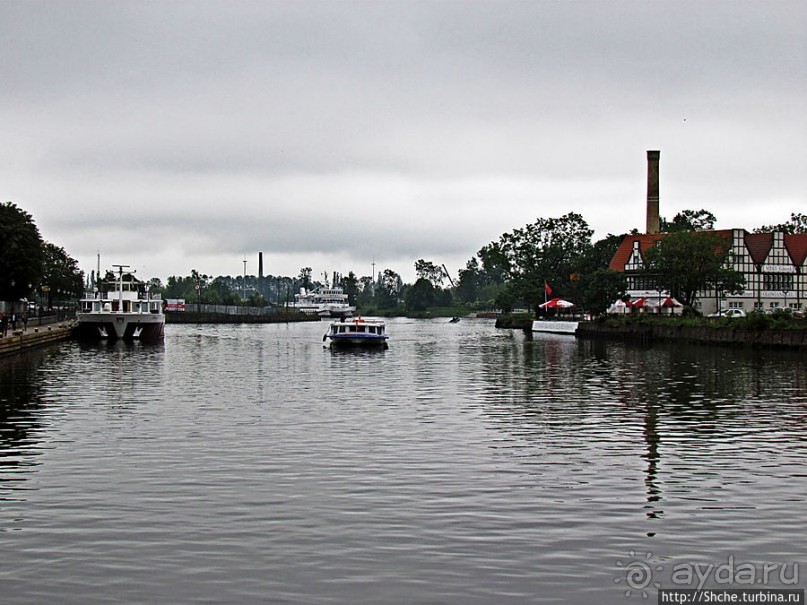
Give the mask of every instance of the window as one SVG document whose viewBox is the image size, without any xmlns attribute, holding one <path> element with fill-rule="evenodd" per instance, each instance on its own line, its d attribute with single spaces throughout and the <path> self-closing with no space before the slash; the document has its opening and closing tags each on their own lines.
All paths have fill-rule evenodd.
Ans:
<svg viewBox="0 0 807 605">
<path fill-rule="evenodd" d="M 764 303 L 760 302 L 754 302 L 754 309 L 756 310 L 764 308 Z"/>
<path fill-rule="evenodd" d="M 730 301 L 729 304 L 729 308 L 732 309 L 743 309 L 743 302 L 739 301 Z"/>
<path fill-rule="evenodd" d="M 779 302 L 777 301 L 773 302 L 769 302 L 771 303 L 769 305 L 771 309 L 775 309 L 779 307 Z"/>
<path fill-rule="evenodd" d="M 763 290 L 768 291 L 780 291 L 778 292 L 791 291 L 793 288 L 793 274 L 787 273 L 765 273 L 763 276 Z"/>
</svg>

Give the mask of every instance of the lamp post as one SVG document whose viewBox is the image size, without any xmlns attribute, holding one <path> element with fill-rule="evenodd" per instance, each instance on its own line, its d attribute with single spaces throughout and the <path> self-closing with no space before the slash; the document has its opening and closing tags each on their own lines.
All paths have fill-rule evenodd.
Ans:
<svg viewBox="0 0 807 605">
<path fill-rule="evenodd" d="M 246 275 L 247 261 L 245 257 L 243 260 L 244 267 L 243 280 L 243 299 L 246 300 Z"/>
</svg>

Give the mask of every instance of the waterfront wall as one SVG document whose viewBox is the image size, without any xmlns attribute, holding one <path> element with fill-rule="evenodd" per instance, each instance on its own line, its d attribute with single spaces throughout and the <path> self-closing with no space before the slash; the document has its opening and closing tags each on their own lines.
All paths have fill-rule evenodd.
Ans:
<svg viewBox="0 0 807 605">
<path fill-rule="evenodd" d="M 34 328 L 29 327 L 28 331 L 24 333 L 20 331 L 14 333 L 10 332 L 5 338 L 0 338 L 0 357 L 17 354 L 29 350 L 45 346 L 67 340 L 71 337 L 72 325 L 68 323 L 59 324 Z"/>
<path fill-rule="evenodd" d="M 760 329 L 734 328 L 730 326 L 717 327 L 650 324 L 610 326 L 594 322 L 580 322 L 576 335 L 582 338 L 602 338 L 650 344 L 659 341 L 675 341 L 696 344 L 710 344 L 741 347 L 762 348 L 807 349 L 807 329 L 778 329 L 772 328 Z"/>
<path fill-rule="evenodd" d="M 209 324 L 230 323 L 234 324 L 249 323 L 280 323 L 310 321 L 320 321 L 320 317 L 296 313 L 250 314 L 236 314 L 225 312 L 208 311 L 198 312 L 186 311 L 184 312 L 165 312 L 166 324 Z"/>
</svg>

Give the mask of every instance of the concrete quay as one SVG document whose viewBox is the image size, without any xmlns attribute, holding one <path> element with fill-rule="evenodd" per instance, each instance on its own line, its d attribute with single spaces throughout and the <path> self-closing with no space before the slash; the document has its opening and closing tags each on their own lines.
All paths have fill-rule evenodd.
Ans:
<svg viewBox="0 0 807 605">
<path fill-rule="evenodd" d="M 9 330 L 7 336 L 0 338 L 0 357 L 10 356 L 34 349 L 64 341 L 71 338 L 74 321 L 64 321 L 59 323 L 36 326 L 30 326 L 26 329 Z"/>
</svg>

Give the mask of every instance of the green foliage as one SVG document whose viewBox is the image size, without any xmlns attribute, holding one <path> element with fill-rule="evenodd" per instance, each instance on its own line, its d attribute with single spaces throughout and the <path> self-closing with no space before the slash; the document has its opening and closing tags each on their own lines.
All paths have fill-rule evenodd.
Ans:
<svg viewBox="0 0 807 605">
<path fill-rule="evenodd" d="M 803 233 L 807 233 L 807 214 L 799 213 L 791 213 L 791 217 L 789 221 L 785 223 L 781 223 L 777 225 L 767 225 L 754 229 L 755 233 L 779 231 L 789 234 Z"/>
<path fill-rule="evenodd" d="M 43 245 L 43 284 L 49 285 L 49 299 L 55 298 L 70 299 L 78 298 L 82 295 L 84 287 L 83 274 L 78 267 L 78 262 L 69 256 L 64 249 L 48 242 Z"/>
<path fill-rule="evenodd" d="M 430 261 L 420 259 L 415 262 L 415 270 L 419 279 L 427 279 L 434 287 L 441 287 L 443 283 L 445 275 L 442 267 L 437 265 Z"/>
<path fill-rule="evenodd" d="M 580 214 L 569 213 L 559 218 L 539 219 L 523 228 L 503 235 L 500 244 L 509 259 L 510 268 L 509 275 L 511 281 L 513 294 L 531 307 L 536 309 L 545 299 L 544 285 L 547 281 L 553 290 L 553 295 L 563 295 L 570 290 L 577 263 L 581 257 L 590 251 L 593 232 Z"/>
<path fill-rule="evenodd" d="M 301 287 L 307 290 L 311 289 L 312 285 L 312 267 L 305 267 L 301 269 L 298 278 Z"/>
<path fill-rule="evenodd" d="M 15 301 L 28 296 L 39 284 L 43 274 L 44 250 L 44 243 L 31 215 L 10 202 L 0 204 L 0 300 Z"/>
<path fill-rule="evenodd" d="M 496 307 L 500 309 L 503 313 L 508 314 L 512 312 L 516 298 L 510 287 L 504 287 L 496 297 L 494 302 Z"/>
<path fill-rule="evenodd" d="M 728 243 L 715 233 L 682 231 L 668 235 L 659 241 L 658 245 L 648 250 L 645 256 L 645 274 L 655 281 L 659 289 L 668 291 L 685 305 L 692 306 L 698 291 L 710 287 L 734 293 L 740 292 L 744 285 L 744 278 L 741 273 L 727 266 L 729 258 Z"/>
<path fill-rule="evenodd" d="M 431 281 L 425 277 L 420 277 L 412 287 L 408 288 L 405 300 L 406 308 L 410 311 L 419 312 L 424 311 L 435 304 L 435 288 Z"/>
<path fill-rule="evenodd" d="M 403 284 L 400 275 L 389 269 L 385 269 L 378 282 L 375 293 L 375 302 L 379 307 L 387 309 L 393 309 L 397 307 Z"/>
<path fill-rule="evenodd" d="M 604 313 L 613 302 L 623 297 L 627 288 L 626 278 L 623 273 L 605 269 L 598 269 L 586 277 L 582 283 L 579 303 L 581 307 L 596 315 Z"/>
<path fill-rule="evenodd" d="M 711 212 L 702 209 L 697 211 L 691 210 L 684 210 L 676 215 L 670 223 L 663 216 L 660 220 L 660 231 L 663 233 L 670 233 L 700 231 L 705 231 L 714 229 L 716 218 Z"/>
<path fill-rule="evenodd" d="M 341 286 L 344 292 L 348 297 L 348 301 L 350 305 L 356 305 L 359 297 L 360 291 L 359 280 L 353 271 L 350 271 L 347 277 L 343 277 L 341 280 Z"/>
</svg>

